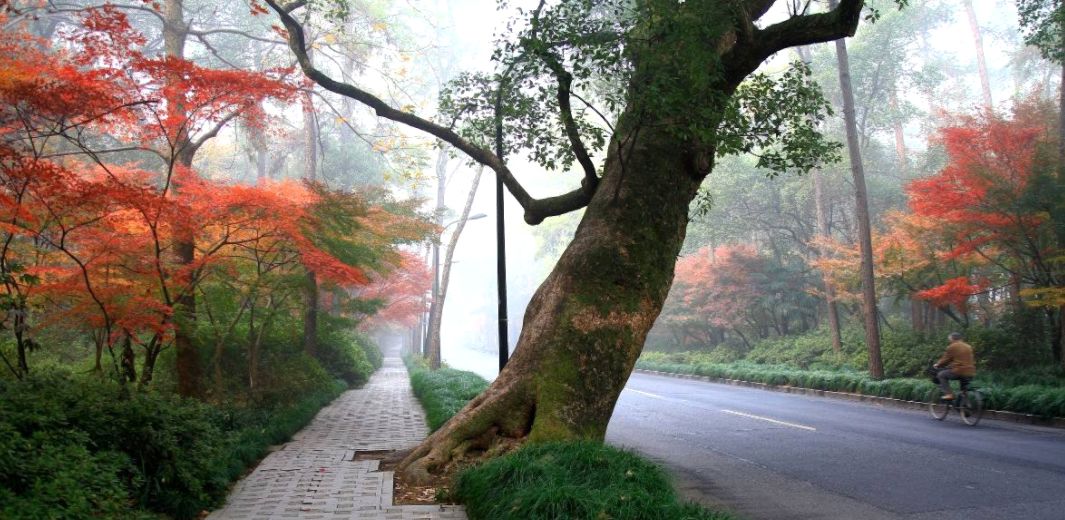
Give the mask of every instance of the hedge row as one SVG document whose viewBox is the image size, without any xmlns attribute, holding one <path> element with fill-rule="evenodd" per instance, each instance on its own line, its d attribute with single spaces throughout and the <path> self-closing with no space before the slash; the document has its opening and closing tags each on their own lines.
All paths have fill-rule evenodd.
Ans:
<svg viewBox="0 0 1065 520">
<path fill-rule="evenodd" d="M 782 365 L 764 365 L 742 362 L 725 364 L 703 363 L 673 363 L 657 360 L 665 357 L 655 353 L 648 353 L 637 362 L 636 368 L 671 373 L 740 380 L 775 385 L 854 393 L 914 401 L 923 401 L 934 386 L 929 379 L 899 378 L 876 380 L 861 372 L 846 370 L 804 370 Z M 985 395 L 985 405 L 989 409 L 1031 414 L 1046 417 L 1065 417 L 1065 387 L 1055 384 L 1056 376 L 1037 377 L 1032 378 L 1050 384 L 1017 384 L 1025 380 L 1023 375 L 1011 374 L 997 377 L 994 373 L 976 377 L 974 384 Z"/>
</svg>

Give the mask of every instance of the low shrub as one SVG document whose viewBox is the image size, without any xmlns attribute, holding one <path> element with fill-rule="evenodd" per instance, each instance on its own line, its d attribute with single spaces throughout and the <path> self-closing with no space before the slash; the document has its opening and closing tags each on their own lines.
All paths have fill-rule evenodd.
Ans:
<svg viewBox="0 0 1065 520">
<path fill-rule="evenodd" d="M 285 404 L 263 409 L 214 406 L 160 392 L 129 393 L 113 383 L 59 372 L 38 372 L 20 382 L 0 381 L 0 518 L 46 518 L 135 517 L 152 511 L 176 518 L 193 518 L 224 500 L 229 483 L 263 455 L 269 446 L 285 440 L 309 421 L 320 408 L 345 389 L 343 382 L 330 380 L 303 393 L 286 397 Z"/>
<path fill-rule="evenodd" d="M 453 491 L 453 497 L 465 504 L 470 519 L 527 520 L 571 518 L 577 519 L 650 520 L 727 520 L 730 516 L 708 510 L 693 504 L 681 504 L 666 474 L 660 468 L 631 452 L 592 442 L 567 442 L 529 445 L 508 455 L 491 460 L 463 471 L 457 476 Z"/>
<path fill-rule="evenodd" d="M 317 356 L 323 367 L 334 377 L 344 380 L 350 387 L 359 387 L 365 384 L 376 368 L 367 355 L 367 351 L 353 335 L 336 335 L 335 337 L 325 338 L 318 345 Z"/>
</svg>

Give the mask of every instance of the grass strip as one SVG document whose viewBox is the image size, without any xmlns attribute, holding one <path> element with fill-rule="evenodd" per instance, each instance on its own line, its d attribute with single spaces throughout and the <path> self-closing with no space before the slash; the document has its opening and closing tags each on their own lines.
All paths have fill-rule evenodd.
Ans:
<svg viewBox="0 0 1065 520">
<path fill-rule="evenodd" d="M 711 511 L 693 503 L 681 503 L 663 470 L 633 453 L 596 442 L 580 441 L 534 444 L 466 470 L 458 474 L 452 495 L 466 506 L 470 519 L 516 520 L 565 519 L 662 520 L 726 520 L 732 517 L 723 513 Z"/>
<path fill-rule="evenodd" d="M 488 382 L 476 373 L 448 368 L 441 368 L 435 371 L 429 369 L 424 360 L 409 355 L 404 357 L 410 376 L 413 391 L 425 410 L 428 424 L 431 430 L 435 431 L 488 386 Z"/>
</svg>

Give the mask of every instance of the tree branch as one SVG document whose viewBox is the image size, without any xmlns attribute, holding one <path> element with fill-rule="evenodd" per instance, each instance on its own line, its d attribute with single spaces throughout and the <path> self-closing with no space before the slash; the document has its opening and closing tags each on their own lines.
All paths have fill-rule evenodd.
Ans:
<svg viewBox="0 0 1065 520">
<path fill-rule="evenodd" d="M 564 68 L 556 55 L 546 50 L 540 50 L 538 54 L 555 76 L 558 83 L 558 90 L 557 97 L 561 118 L 573 153 L 584 170 L 584 179 L 581 187 L 588 192 L 589 199 L 594 192 L 599 180 L 595 168 L 581 139 L 579 130 L 573 117 L 570 98 L 571 92 L 572 74 Z"/>
<path fill-rule="evenodd" d="M 827 12 L 794 16 L 763 29 L 755 29 L 751 44 L 747 46 L 738 46 L 733 52 L 738 54 L 728 61 L 728 73 L 731 78 L 742 79 L 773 54 L 787 48 L 827 42 L 854 35 L 861 17 L 864 0 L 841 0 L 838 6 Z M 762 7 L 766 2 L 759 0 L 751 0 L 750 6 Z"/>
<path fill-rule="evenodd" d="M 542 199 L 534 199 L 514 176 L 505 163 L 499 156 L 464 139 L 452 130 L 411 113 L 396 109 L 372 94 L 353 85 L 337 81 L 315 68 L 307 53 L 305 35 L 302 27 L 289 13 L 299 6 L 280 6 L 276 0 L 264 0 L 277 13 L 287 31 L 289 45 L 306 76 L 329 91 L 351 98 L 373 109 L 377 115 L 422 131 L 450 144 L 480 164 L 492 169 L 525 211 L 524 220 L 530 224 L 538 224 L 548 217 L 563 214 L 586 206 L 590 200 L 590 196 L 583 187 L 559 196 Z"/>
</svg>

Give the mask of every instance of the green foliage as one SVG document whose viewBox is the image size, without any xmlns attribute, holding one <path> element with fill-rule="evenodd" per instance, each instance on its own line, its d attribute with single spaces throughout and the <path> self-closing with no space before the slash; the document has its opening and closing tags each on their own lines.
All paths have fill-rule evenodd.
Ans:
<svg viewBox="0 0 1065 520">
<path fill-rule="evenodd" d="M 707 510 L 693 504 L 681 504 L 666 475 L 660 468 L 631 452 L 592 442 L 567 442 L 529 445 L 515 452 L 463 471 L 457 477 L 453 494 L 461 502 L 465 503 L 470 518 L 499 520 L 514 519 L 529 520 L 548 519 L 685 520 L 726 520 L 729 516 Z"/>
<path fill-rule="evenodd" d="M 128 513 L 129 492 L 123 478 L 134 471 L 126 454 L 112 451 L 90 452 L 91 441 L 85 433 L 79 430 L 61 429 L 25 434 L 16 430 L 10 422 L 3 419 L 0 423 L 0 517 L 11 519 L 35 519 L 39 518 L 74 519 L 98 516 L 115 517 Z"/>
<path fill-rule="evenodd" d="M 459 411 L 472 399 L 483 391 L 488 385 L 487 381 L 475 373 L 447 368 L 442 368 L 434 371 L 429 369 L 423 360 L 407 355 L 404 359 L 410 373 L 411 384 L 413 391 L 425 410 L 430 429 L 434 431 L 446 422 Z"/>
<path fill-rule="evenodd" d="M 1019 18 L 1019 23 L 1024 33 L 1025 43 L 1039 49 L 1044 58 L 1060 64 L 1065 59 L 1065 48 L 1062 44 L 1063 34 L 1065 27 L 1065 6 L 1058 0 L 1017 0 L 1017 7 Z"/>
<path fill-rule="evenodd" d="M 819 128 L 832 113 L 831 106 L 812 77 L 810 68 L 802 62 L 793 62 L 788 70 L 777 79 L 763 73 L 753 75 L 739 87 L 731 99 L 717 137 L 717 155 L 722 156 L 751 153 L 758 157 L 756 167 L 765 169 L 771 177 L 790 170 L 807 172 L 819 165 L 836 162 L 840 159 L 841 143 L 827 141 Z"/>
<path fill-rule="evenodd" d="M 500 74 L 461 74 L 442 91 L 440 111 L 449 125 L 457 125 L 463 137 L 484 147 L 497 142 L 504 157 L 525 150 L 530 160 L 550 169 L 568 169 L 575 160 L 572 141 L 566 130 L 559 97 L 573 97 L 572 121 L 586 148 L 593 154 L 602 150 L 609 139 L 608 129 L 622 139 L 645 125 L 665 126 L 665 131 L 679 140 L 715 146 L 719 155 L 755 152 L 760 156 L 759 165 L 777 174 L 791 168 L 806 171 L 818 164 L 838 158 L 841 145 L 825 141 L 818 126 L 832 112 L 805 65 L 796 64 L 781 76 L 754 75 L 734 93 L 721 65 L 719 42 L 730 29 L 749 22 L 743 9 L 730 2 L 678 2 L 659 0 L 633 3 L 623 0 L 583 0 L 543 5 L 533 11 L 517 10 L 522 22 L 512 22 L 493 56 Z"/>
<path fill-rule="evenodd" d="M 157 392 L 136 393 L 122 397 L 128 391 L 108 382 L 39 370 L 22 382 L 0 382 L 0 482 L 0 516 L 15 518 L 83 518 L 95 516 L 147 516 L 150 511 L 178 518 L 194 518 L 202 511 L 222 503 L 230 483 L 265 452 L 268 446 L 285 440 L 312 418 L 319 408 L 339 395 L 346 385 L 336 382 L 287 398 L 291 404 L 265 409 L 218 407 Z"/>
<path fill-rule="evenodd" d="M 334 328 L 321 331 L 318 344 L 317 357 L 322 366 L 334 377 L 344 380 L 349 386 L 359 387 L 366 383 L 375 369 L 381 367 L 382 357 L 379 349 L 366 338 L 352 331 L 338 328 Z"/>
</svg>

